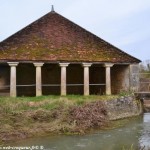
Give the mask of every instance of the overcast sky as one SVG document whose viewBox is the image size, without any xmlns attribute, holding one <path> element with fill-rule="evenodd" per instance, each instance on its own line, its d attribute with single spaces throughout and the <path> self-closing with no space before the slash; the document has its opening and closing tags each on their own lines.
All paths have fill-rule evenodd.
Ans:
<svg viewBox="0 0 150 150">
<path fill-rule="evenodd" d="M 142 60 L 150 59 L 150 0 L 62 0 L 4 0 L 0 0 L 0 41 L 2 41 L 19 30 L 36 20 L 50 11 L 51 11 L 51 5 L 53 4 L 56 12 L 60 14 L 81 26 L 112 44 L 116 46 L 126 52 Z"/>
</svg>

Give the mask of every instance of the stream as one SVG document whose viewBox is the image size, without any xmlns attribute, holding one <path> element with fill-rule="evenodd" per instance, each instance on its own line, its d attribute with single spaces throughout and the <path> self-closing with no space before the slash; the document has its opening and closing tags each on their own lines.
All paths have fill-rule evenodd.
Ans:
<svg viewBox="0 0 150 150">
<path fill-rule="evenodd" d="M 34 149 L 55 150 L 124 150 L 131 149 L 132 146 L 135 150 L 136 150 L 140 147 L 146 146 L 144 150 L 150 150 L 150 113 L 146 113 L 142 116 L 136 117 L 131 119 L 126 123 L 122 126 L 114 129 L 112 129 L 101 131 L 96 131 L 93 133 L 88 134 L 84 135 L 70 135 L 72 136 L 66 135 L 50 136 L 44 137 L 34 138 L 18 141 L 10 145 L 13 146 L 20 146 L 25 147 L 23 146 L 28 146 Z"/>
</svg>

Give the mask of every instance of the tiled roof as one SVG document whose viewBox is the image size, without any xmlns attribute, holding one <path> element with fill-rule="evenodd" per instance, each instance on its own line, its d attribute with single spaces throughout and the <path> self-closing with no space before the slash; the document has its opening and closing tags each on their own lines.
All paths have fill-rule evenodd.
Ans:
<svg viewBox="0 0 150 150">
<path fill-rule="evenodd" d="M 0 43 L 0 61 L 37 61 L 54 62 L 58 61 L 75 62 L 82 62 L 80 61 L 89 62 L 101 62 L 124 63 L 139 63 L 140 60 L 124 52 L 112 45 L 102 39 L 91 33 L 79 26 L 55 12 L 50 12 L 38 20 L 29 25 L 15 34 Z"/>
</svg>

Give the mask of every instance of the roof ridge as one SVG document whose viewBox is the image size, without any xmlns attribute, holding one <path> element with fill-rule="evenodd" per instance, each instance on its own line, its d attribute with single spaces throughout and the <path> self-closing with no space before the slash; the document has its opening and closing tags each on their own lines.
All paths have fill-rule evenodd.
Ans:
<svg viewBox="0 0 150 150">
<path fill-rule="evenodd" d="M 113 47 L 117 49 L 118 51 L 127 55 L 130 57 L 134 58 L 135 59 L 140 62 L 141 62 L 141 60 L 125 52 L 119 48 L 115 46 L 109 42 L 108 42 L 97 35 L 86 29 L 82 27 L 76 23 L 59 14 L 60 13 L 55 13 L 62 17 L 66 20 L 71 22 L 75 25 L 79 27 L 90 34 L 97 38 L 99 40 L 101 40 L 107 44 L 108 44 Z"/>
</svg>

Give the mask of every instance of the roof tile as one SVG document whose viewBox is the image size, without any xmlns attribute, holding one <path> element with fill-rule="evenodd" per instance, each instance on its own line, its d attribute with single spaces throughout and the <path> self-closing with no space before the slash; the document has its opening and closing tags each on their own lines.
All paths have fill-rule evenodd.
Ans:
<svg viewBox="0 0 150 150">
<path fill-rule="evenodd" d="M 51 62 L 58 61 L 64 61 L 79 62 L 83 61 L 94 62 L 101 62 L 124 63 L 139 63 L 140 60 L 126 53 L 107 42 L 79 26 L 55 12 L 51 12 L 31 24 L 10 37 L 0 43 L 0 60 L 13 61 L 42 61 L 47 61 Z"/>
</svg>

